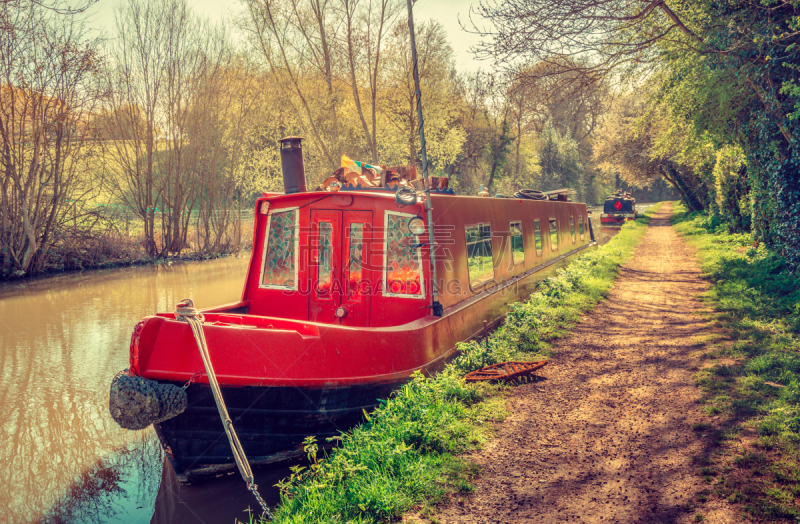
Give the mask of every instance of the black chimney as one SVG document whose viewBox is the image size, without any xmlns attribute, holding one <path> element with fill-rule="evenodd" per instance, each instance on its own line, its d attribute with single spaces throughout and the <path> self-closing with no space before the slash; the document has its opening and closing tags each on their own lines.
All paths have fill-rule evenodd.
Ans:
<svg viewBox="0 0 800 524">
<path fill-rule="evenodd" d="M 301 142 L 303 137 L 298 137 L 290 136 L 279 140 L 281 146 L 280 150 L 285 194 L 291 194 L 301 192 L 306 192 L 306 184 Z"/>
</svg>

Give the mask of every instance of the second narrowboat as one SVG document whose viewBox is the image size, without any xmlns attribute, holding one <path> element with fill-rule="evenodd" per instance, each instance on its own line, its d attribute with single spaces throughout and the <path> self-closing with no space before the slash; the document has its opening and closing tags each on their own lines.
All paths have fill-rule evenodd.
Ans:
<svg viewBox="0 0 800 524">
<path fill-rule="evenodd" d="M 637 218 L 636 201 L 631 194 L 622 190 L 617 190 L 614 195 L 607 198 L 604 203 L 603 213 L 601 215 L 601 225 L 605 227 L 610 226 L 620 226 Z"/>
</svg>

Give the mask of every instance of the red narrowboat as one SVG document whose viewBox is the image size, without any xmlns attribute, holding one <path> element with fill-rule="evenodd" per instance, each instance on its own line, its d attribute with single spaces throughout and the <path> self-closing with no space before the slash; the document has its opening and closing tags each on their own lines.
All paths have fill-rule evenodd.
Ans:
<svg viewBox="0 0 800 524">
<path fill-rule="evenodd" d="M 631 194 L 619 189 L 615 194 L 605 199 L 603 212 L 601 215 L 601 226 L 620 226 L 629 221 L 637 219 L 636 201 Z"/>
<path fill-rule="evenodd" d="M 508 304 L 528 297 L 543 269 L 588 247 L 591 242 L 586 205 L 562 200 L 457 196 L 441 185 L 429 193 L 433 211 L 434 249 L 429 245 L 423 192 L 404 198 L 380 175 L 381 187 L 330 187 L 321 191 L 305 191 L 299 138 L 283 143 L 285 194 L 265 193 L 256 201 L 253 249 L 240 302 L 202 310 L 202 329 L 219 388 L 249 463 L 264 464 L 301 455 L 303 438 L 315 434 L 320 441 L 356 425 L 369 410 L 418 371 L 435 372 L 455 355 L 457 343 L 480 334 L 485 321 L 500 321 Z M 111 413 L 122 426 L 136 429 L 152 423 L 178 478 L 185 482 L 235 468 L 233 454 L 216 408 L 211 386 L 191 327 L 171 312 L 145 318 L 136 326 L 131 340 L 129 369 L 115 377 L 111 395 Z M 433 250 L 436 272 L 430 263 Z"/>
</svg>

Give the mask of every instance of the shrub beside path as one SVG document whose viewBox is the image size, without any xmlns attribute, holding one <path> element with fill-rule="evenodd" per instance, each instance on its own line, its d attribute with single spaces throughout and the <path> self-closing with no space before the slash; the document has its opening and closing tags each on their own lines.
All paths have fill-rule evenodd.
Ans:
<svg viewBox="0 0 800 524">
<path fill-rule="evenodd" d="M 510 414 L 499 426 L 497 434 L 484 449 L 467 458 L 483 467 L 471 495 L 454 499 L 431 520 L 442 524 L 506 522 L 513 523 L 560 523 L 564 522 L 617 523 L 746 523 L 744 516 L 723 501 L 705 502 L 705 496 L 713 487 L 704 480 L 702 454 L 712 436 L 696 430 L 712 420 L 701 412 L 699 391 L 692 376 L 698 365 L 693 355 L 702 344 L 703 331 L 709 329 L 708 310 L 699 297 L 707 288 L 692 252 L 669 224 L 672 206 L 666 203 L 653 218 L 647 233 L 632 259 L 625 264 L 608 298 L 581 320 L 570 335 L 554 344 L 555 358 L 539 374 L 543 380 L 514 388 L 508 407 Z M 407 522 L 431 521 L 409 516 Z"/>
</svg>

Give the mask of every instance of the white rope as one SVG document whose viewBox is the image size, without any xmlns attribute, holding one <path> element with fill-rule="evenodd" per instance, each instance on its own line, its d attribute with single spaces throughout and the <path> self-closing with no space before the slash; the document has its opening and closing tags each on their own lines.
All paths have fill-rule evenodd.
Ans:
<svg viewBox="0 0 800 524">
<path fill-rule="evenodd" d="M 221 392 L 210 358 L 202 325 L 205 318 L 194 308 L 192 299 L 183 299 L 176 307 L 175 315 L 177 320 L 189 323 L 202 358 L 216 404 L 238 468 L 241 475 L 247 484 L 247 488 L 252 492 L 262 508 L 268 520 L 274 519 L 268 506 L 258 491 L 250 465 L 236 433 L 224 402 Z"/>
</svg>

